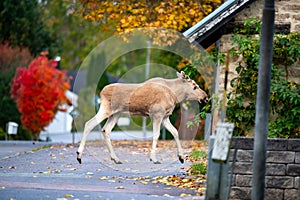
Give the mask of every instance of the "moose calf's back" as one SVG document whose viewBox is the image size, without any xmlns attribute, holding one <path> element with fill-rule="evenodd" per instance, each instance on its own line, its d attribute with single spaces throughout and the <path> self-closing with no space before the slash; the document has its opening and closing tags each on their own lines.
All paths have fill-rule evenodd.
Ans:
<svg viewBox="0 0 300 200">
<path fill-rule="evenodd" d="M 159 109 L 167 115 L 171 115 L 175 105 L 176 101 L 176 97 L 174 93 L 167 87 L 163 85 L 154 83 L 134 84 L 112 84 L 105 87 L 100 94 L 101 98 L 101 104 L 107 104 L 111 109 L 113 113 L 118 112 L 128 112 L 133 115 L 141 115 L 143 116 L 150 115 L 155 112 Z"/>
</svg>

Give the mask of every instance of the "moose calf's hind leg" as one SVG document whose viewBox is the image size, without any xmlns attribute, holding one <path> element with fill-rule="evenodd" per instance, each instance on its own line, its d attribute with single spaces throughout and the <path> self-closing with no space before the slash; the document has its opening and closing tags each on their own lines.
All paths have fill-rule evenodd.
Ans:
<svg viewBox="0 0 300 200">
<path fill-rule="evenodd" d="M 116 155 L 111 143 L 110 137 L 110 133 L 112 129 L 115 125 L 120 115 L 121 114 L 117 113 L 109 117 L 107 121 L 102 130 L 103 135 L 105 139 L 106 144 L 110 153 L 111 159 L 112 160 L 117 164 L 122 164 L 122 163 L 118 157 Z"/>
<path fill-rule="evenodd" d="M 158 118 L 153 117 L 153 139 L 152 148 L 150 156 L 150 161 L 153 161 L 154 164 L 162 164 L 157 160 L 156 156 L 156 152 L 157 142 L 160 134 L 160 130 L 161 120 L 162 119 Z"/>
</svg>

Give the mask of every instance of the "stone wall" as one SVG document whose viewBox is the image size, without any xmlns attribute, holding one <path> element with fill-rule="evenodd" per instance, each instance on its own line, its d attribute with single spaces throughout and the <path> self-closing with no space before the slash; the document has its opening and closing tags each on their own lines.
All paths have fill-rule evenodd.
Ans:
<svg viewBox="0 0 300 200">
<path fill-rule="evenodd" d="M 265 200 L 300 200 L 300 139 L 268 139 L 266 169 L 266 177 L 265 181 L 266 185 L 265 196 Z M 234 138 L 232 144 L 232 149 L 230 155 L 230 161 L 233 161 L 234 148 L 237 149 L 232 186 L 230 195 L 231 199 L 251 199 L 251 191 L 253 164 L 253 148 L 254 138 Z"/>
</svg>

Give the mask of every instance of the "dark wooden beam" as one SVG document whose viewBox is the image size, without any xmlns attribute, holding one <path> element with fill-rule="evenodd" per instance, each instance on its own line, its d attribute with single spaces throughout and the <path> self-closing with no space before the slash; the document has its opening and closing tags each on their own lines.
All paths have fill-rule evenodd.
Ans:
<svg viewBox="0 0 300 200">
<path fill-rule="evenodd" d="M 199 40 L 196 39 L 196 42 L 200 44 L 203 48 L 207 48 L 211 45 L 213 44 L 222 37 L 222 35 L 228 34 L 232 34 L 236 32 L 238 32 L 244 28 L 244 23 L 242 22 L 229 22 L 220 28 L 215 31 L 211 34 L 209 36 L 203 37 Z M 290 23 L 280 23 L 276 24 L 275 23 L 274 32 L 277 34 L 286 34 L 290 33 L 290 29 L 291 25 Z M 253 32 L 253 34 L 258 34 L 254 32 Z"/>
</svg>

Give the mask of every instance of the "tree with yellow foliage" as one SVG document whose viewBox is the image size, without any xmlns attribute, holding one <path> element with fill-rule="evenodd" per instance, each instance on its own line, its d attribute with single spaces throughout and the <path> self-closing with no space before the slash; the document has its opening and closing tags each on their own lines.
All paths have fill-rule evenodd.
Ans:
<svg viewBox="0 0 300 200">
<path fill-rule="evenodd" d="M 79 0 L 82 6 L 80 10 L 84 18 L 91 21 L 100 23 L 102 28 L 104 29 L 108 28 L 107 24 L 115 24 L 115 33 L 121 33 L 130 31 L 132 29 L 138 28 L 153 27 L 170 29 L 182 32 L 194 25 L 211 12 L 223 2 L 220 0 L 166 0 L 160 1 L 156 0 L 148 1 L 144 0 L 140 1 L 134 0 L 122 0 L 124 1 L 117 0 L 113 1 L 105 0 L 106 1 L 98 0 Z"/>
</svg>

